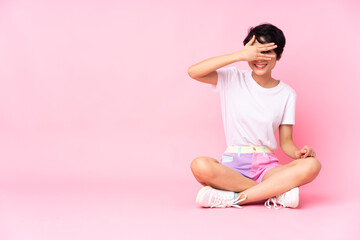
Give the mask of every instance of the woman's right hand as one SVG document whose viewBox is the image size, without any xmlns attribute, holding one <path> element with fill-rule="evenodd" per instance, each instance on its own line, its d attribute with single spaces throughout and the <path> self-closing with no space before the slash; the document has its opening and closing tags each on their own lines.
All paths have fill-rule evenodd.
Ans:
<svg viewBox="0 0 360 240">
<path fill-rule="evenodd" d="M 257 42 L 254 35 L 249 42 L 245 45 L 243 49 L 239 51 L 224 55 L 210 58 L 193 65 L 188 69 L 188 73 L 190 77 L 201 82 L 214 84 L 215 85 L 217 84 L 218 76 L 216 70 L 230 64 L 240 61 L 255 61 L 257 60 L 262 61 L 267 60 L 269 61 L 277 56 L 273 53 L 264 53 L 272 50 L 278 47 L 273 43 L 261 44 Z"/>
<path fill-rule="evenodd" d="M 265 60 L 270 61 L 271 59 L 276 57 L 276 54 L 264 53 L 272 50 L 278 47 L 274 43 L 258 44 L 254 45 L 256 39 L 254 34 L 250 41 L 246 44 L 242 50 L 235 54 L 239 55 L 242 61 L 248 61 Z"/>
</svg>

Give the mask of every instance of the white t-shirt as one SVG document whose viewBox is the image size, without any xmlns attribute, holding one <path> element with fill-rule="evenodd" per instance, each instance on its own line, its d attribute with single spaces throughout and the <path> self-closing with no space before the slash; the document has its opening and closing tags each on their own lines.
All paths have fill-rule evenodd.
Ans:
<svg viewBox="0 0 360 240">
<path fill-rule="evenodd" d="M 277 144 L 275 134 L 280 124 L 284 124 L 295 125 L 295 113 L 296 93 L 291 87 L 281 81 L 278 85 L 272 88 L 263 88 L 251 77 L 252 70 L 240 70 L 234 66 L 229 68 L 222 68 L 217 70 L 218 76 L 218 81 L 216 86 L 214 86 L 214 90 L 220 94 L 223 124 L 226 138 L 226 142 L 228 146 L 241 145 L 245 146 L 254 145 L 264 145 L 273 150 L 277 148 Z"/>
</svg>

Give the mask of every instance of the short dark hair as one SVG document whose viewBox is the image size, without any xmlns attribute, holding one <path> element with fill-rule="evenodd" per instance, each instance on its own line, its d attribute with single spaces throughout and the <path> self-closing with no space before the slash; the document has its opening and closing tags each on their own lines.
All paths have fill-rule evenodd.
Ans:
<svg viewBox="0 0 360 240">
<path fill-rule="evenodd" d="M 249 42 L 253 36 L 254 34 L 256 39 L 259 43 L 269 43 L 273 42 L 278 46 L 274 50 L 277 55 L 276 58 L 280 59 L 282 53 L 286 42 L 285 37 L 282 31 L 282 30 L 271 24 L 265 23 L 267 24 L 262 24 L 255 27 L 251 27 L 248 31 L 248 33 L 247 37 L 246 37 L 243 42 L 245 46 Z M 263 39 L 260 38 L 263 37 Z"/>
</svg>

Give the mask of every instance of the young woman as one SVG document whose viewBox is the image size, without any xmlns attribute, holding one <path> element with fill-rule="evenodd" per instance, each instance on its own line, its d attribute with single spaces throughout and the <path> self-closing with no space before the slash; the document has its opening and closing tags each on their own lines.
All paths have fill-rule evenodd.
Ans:
<svg viewBox="0 0 360 240">
<path fill-rule="evenodd" d="M 223 121 L 227 144 L 227 148 L 220 162 L 213 158 L 207 157 L 198 157 L 191 162 L 191 169 L 196 179 L 204 186 L 199 192 L 196 198 L 196 203 L 203 207 L 238 207 L 243 204 L 265 200 L 265 206 L 278 208 L 278 206 L 296 208 L 299 203 L 299 187 L 314 180 L 321 168 L 319 161 L 315 158 L 315 150 L 308 146 L 298 149 L 293 141 L 292 135 L 295 122 L 295 105 L 296 95 L 294 90 L 283 82 L 273 78 L 272 73 L 277 61 L 280 60 L 285 44 L 285 38 L 281 30 L 270 24 L 263 24 L 249 30 L 248 36 L 244 40 L 244 49 L 233 53 L 207 59 L 190 67 L 188 71 L 190 77 L 201 82 L 211 84 L 220 95 Z M 280 165 L 277 158 L 273 152 L 278 146 L 274 135 L 278 128 L 280 145 L 284 153 L 295 160 L 285 165 Z M 222 67 L 240 61 L 247 61 L 252 71 L 240 70 L 236 67 L 224 68 Z"/>
</svg>

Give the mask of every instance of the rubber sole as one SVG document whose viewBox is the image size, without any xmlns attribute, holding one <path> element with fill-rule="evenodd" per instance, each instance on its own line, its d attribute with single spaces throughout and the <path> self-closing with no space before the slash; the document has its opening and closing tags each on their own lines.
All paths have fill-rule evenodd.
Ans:
<svg viewBox="0 0 360 240">
<path fill-rule="evenodd" d="M 290 191 L 294 192 L 292 194 L 293 197 L 294 195 L 293 202 L 294 200 L 294 205 L 292 206 L 288 206 L 291 208 L 297 208 L 299 204 L 299 188 L 297 187 L 295 188 L 294 188 Z"/>
<path fill-rule="evenodd" d="M 200 204 L 201 200 L 202 202 L 202 198 L 204 194 L 204 193 L 210 189 L 212 188 L 210 186 L 206 186 L 202 188 L 198 193 L 196 198 L 196 202 L 199 206 Z"/>
</svg>

